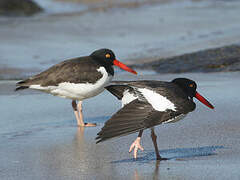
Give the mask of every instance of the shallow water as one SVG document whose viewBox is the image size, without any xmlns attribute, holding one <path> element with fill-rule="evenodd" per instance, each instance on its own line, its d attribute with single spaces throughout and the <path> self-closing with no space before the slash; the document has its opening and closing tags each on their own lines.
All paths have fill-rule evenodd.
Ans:
<svg viewBox="0 0 240 180">
<path fill-rule="evenodd" d="M 2 180 L 17 179 L 61 179 L 168 179 L 238 179 L 240 175 L 240 160 L 239 156 L 240 150 L 239 130 L 240 126 L 239 119 L 239 80 L 240 73 L 236 73 L 180 74 L 182 75 L 170 74 L 161 75 L 148 73 L 144 75 L 132 76 L 125 74 L 119 74 L 114 78 L 118 80 L 127 79 L 145 79 L 170 80 L 176 77 L 187 77 L 198 81 L 198 91 L 215 106 L 215 110 L 210 110 L 196 100 L 197 109 L 188 115 L 185 119 L 174 124 L 161 125 L 155 128 L 158 139 L 158 145 L 162 156 L 171 159 L 167 161 L 156 162 L 149 130 L 144 132 L 142 142 L 145 152 L 139 152 L 139 158 L 136 162 L 128 151 L 129 146 L 136 137 L 136 133 L 131 135 L 111 140 L 96 145 L 94 139 L 107 119 L 120 108 L 120 103 L 110 94 L 105 92 L 98 96 L 85 101 L 83 106 L 84 110 L 85 120 L 89 122 L 96 122 L 98 127 L 81 129 L 75 127 L 76 123 L 71 107 L 71 101 L 34 91 L 13 92 L 15 81 L 1 81 L 0 86 L 0 150 L 0 175 Z M 102 103 L 104 98 L 104 108 Z"/>
</svg>

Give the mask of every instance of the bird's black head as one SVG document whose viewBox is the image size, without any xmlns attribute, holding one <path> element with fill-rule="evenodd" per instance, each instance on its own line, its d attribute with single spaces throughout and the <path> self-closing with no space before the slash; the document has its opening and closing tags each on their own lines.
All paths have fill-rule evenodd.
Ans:
<svg viewBox="0 0 240 180">
<path fill-rule="evenodd" d="M 198 100 L 207 106 L 212 109 L 214 109 L 213 104 L 212 106 L 210 102 L 209 102 L 202 96 L 196 91 L 197 87 L 197 84 L 192 80 L 185 78 L 177 78 L 173 80 L 172 81 L 172 82 L 178 85 L 183 91 L 184 93 L 185 91 L 186 95 L 192 99 L 193 99 L 193 97 L 197 98 Z"/>
<path fill-rule="evenodd" d="M 197 84 L 192 80 L 185 78 L 177 78 L 172 81 L 172 82 L 176 84 L 191 98 L 195 97 L 197 86 Z"/>
<path fill-rule="evenodd" d="M 89 56 L 91 57 L 96 61 L 100 63 L 102 65 L 107 69 L 112 72 L 111 74 L 113 74 L 113 70 L 112 67 L 114 65 L 119 67 L 126 71 L 136 74 L 137 74 L 136 71 L 135 71 L 128 67 L 127 66 L 116 59 L 115 55 L 112 50 L 108 49 L 100 49 L 95 51 Z"/>
<path fill-rule="evenodd" d="M 113 65 L 114 60 L 116 59 L 115 55 L 112 50 L 108 49 L 100 49 L 95 51 L 90 55 L 90 56 L 96 60 L 105 64 Z"/>
</svg>

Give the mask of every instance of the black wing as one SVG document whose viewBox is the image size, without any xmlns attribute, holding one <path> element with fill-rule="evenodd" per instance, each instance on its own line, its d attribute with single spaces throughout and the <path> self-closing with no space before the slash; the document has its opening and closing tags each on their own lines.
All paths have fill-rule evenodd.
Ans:
<svg viewBox="0 0 240 180">
<path fill-rule="evenodd" d="M 104 126 L 98 134 L 99 135 L 95 138 L 97 139 L 97 143 L 116 137 L 123 136 L 149 128 L 155 126 L 180 115 L 179 112 L 170 111 L 160 112 L 153 109 L 151 105 L 145 102 L 144 102 L 137 100 L 137 99 L 126 105 L 115 114 L 106 122 Z"/>
<path fill-rule="evenodd" d="M 84 83 L 88 82 L 91 83 L 95 83 L 98 79 L 102 77 L 102 73 L 97 71 L 97 68 L 100 67 L 94 60 L 89 57 L 79 57 L 81 58 L 70 59 L 72 60 L 67 60 L 53 66 L 45 71 L 41 72 L 41 73 L 29 78 L 29 79 L 24 80 L 17 83 L 17 86 L 21 86 L 15 90 L 27 88 L 29 86 L 35 84 L 43 86 L 53 86 L 57 85 L 62 82 L 79 83 Z"/>
<path fill-rule="evenodd" d="M 111 85 L 105 87 L 108 91 L 120 100 L 122 99 L 124 91 L 126 90 L 130 90 L 128 91 L 131 92 L 135 94 L 137 94 L 137 93 L 134 89 L 134 87 L 140 87 L 144 88 L 149 87 L 155 87 L 159 86 L 160 81 L 113 81 L 112 80 Z"/>
<path fill-rule="evenodd" d="M 126 105 L 115 114 L 107 121 L 102 129 L 98 134 L 97 139 L 98 139 L 97 143 L 116 137 L 126 135 L 158 125 L 169 120 L 173 122 L 178 121 L 174 118 L 177 118 L 190 112 L 195 109 L 195 103 L 185 95 L 181 89 L 177 86 L 172 83 L 167 82 L 155 81 L 120 81 L 111 83 L 112 85 L 106 87 L 106 89 L 119 99 L 122 99 L 123 95 L 123 92 L 127 89 L 136 95 L 138 99 L 135 100 Z M 167 98 L 172 102 L 173 102 L 176 108 L 175 111 L 171 110 L 162 111 L 158 111 L 153 108 L 141 94 L 142 93 L 138 92 L 138 88 L 145 88 L 153 90 L 158 93 Z"/>
<path fill-rule="evenodd" d="M 130 90 L 134 90 L 132 88 L 127 85 L 110 85 L 104 88 L 106 89 L 112 94 L 120 100 L 122 99 L 124 91 L 128 89 Z"/>
<path fill-rule="evenodd" d="M 175 107 L 176 107 L 176 111 L 182 112 L 185 114 L 194 110 L 195 108 L 195 103 L 190 99 L 187 96 L 176 84 L 170 82 L 158 81 L 113 81 L 110 86 L 107 86 L 106 89 L 110 92 L 120 100 L 121 100 L 123 96 L 123 92 L 127 89 L 133 94 L 138 97 L 138 100 L 147 102 L 145 98 L 143 96 L 138 90 L 138 88 L 145 88 L 153 91 L 165 97 L 173 103 L 174 103 Z"/>
</svg>

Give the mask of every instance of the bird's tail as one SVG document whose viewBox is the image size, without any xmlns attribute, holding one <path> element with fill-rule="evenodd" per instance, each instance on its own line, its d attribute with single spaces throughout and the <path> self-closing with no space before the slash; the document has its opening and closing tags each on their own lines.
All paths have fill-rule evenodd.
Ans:
<svg viewBox="0 0 240 180">
<path fill-rule="evenodd" d="M 28 86 L 20 86 L 16 88 L 15 91 L 21 90 L 29 88 Z"/>
<path fill-rule="evenodd" d="M 26 84 L 26 80 L 22 80 L 24 81 L 17 82 L 16 85 L 17 86 L 15 90 L 16 91 L 26 89 L 30 87 L 27 85 Z"/>
</svg>

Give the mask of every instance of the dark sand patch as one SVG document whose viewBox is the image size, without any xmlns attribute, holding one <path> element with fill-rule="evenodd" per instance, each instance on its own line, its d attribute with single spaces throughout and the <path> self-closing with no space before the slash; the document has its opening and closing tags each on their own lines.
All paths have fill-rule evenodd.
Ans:
<svg viewBox="0 0 240 180">
<path fill-rule="evenodd" d="M 135 65 L 132 65 L 133 68 L 144 69 L 150 69 L 155 71 L 159 73 L 173 73 L 196 72 L 219 72 L 240 71 L 240 45 L 231 45 L 229 46 L 225 46 L 220 48 L 210 49 L 200 51 L 182 55 L 168 58 L 162 58 L 152 62 Z"/>
<path fill-rule="evenodd" d="M 44 10 L 33 1 L 31 0 L 1 0 L 0 3 L 0 15 L 7 16 L 29 16 L 40 12 Z"/>
</svg>

